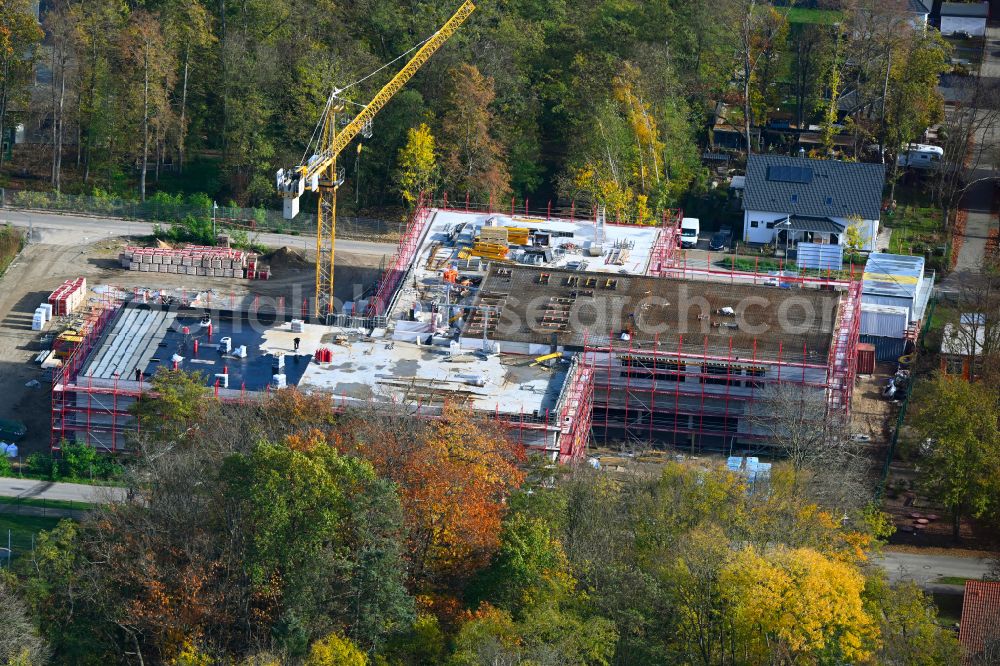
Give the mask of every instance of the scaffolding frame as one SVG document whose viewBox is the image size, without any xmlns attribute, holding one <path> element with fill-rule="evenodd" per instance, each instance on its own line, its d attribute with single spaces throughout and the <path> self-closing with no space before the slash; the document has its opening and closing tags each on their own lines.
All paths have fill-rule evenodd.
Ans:
<svg viewBox="0 0 1000 666">
<path fill-rule="evenodd" d="M 368 308 L 368 315 L 377 317 L 387 315 L 398 292 L 398 288 L 405 276 L 412 268 L 414 256 L 419 248 L 425 231 L 431 218 L 432 207 L 425 205 L 422 194 L 416 208 L 410 219 L 405 232 L 400 240 L 390 265 L 384 272 L 375 291 L 375 295 L 369 303 Z"/>
<path fill-rule="evenodd" d="M 852 283 L 840 301 L 833 342 L 825 362 L 812 361 L 806 343 L 800 351 L 787 349 L 780 340 L 775 357 L 759 355 L 756 337 L 750 350 L 734 350 L 731 336 L 724 351 L 709 347 L 707 335 L 702 338 L 700 354 L 691 352 L 690 342 L 679 336 L 676 349 L 661 347 L 658 336 L 652 347 L 635 347 L 631 339 L 621 341 L 610 332 L 606 338 L 585 340 L 583 354 L 593 371 L 593 436 L 606 444 L 615 439 L 652 446 L 656 442 L 665 442 L 675 446 L 689 442 L 692 448 L 710 436 L 728 442 L 730 451 L 737 442 L 767 443 L 768 434 L 753 431 L 754 409 L 767 385 L 792 384 L 816 391 L 825 401 L 827 414 L 849 415 L 857 364 L 856 359 L 860 322 L 861 282 Z"/>
<path fill-rule="evenodd" d="M 153 394 L 142 375 L 136 380 L 129 378 L 98 379 L 78 376 L 90 356 L 103 340 L 110 324 L 121 311 L 128 297 L 124 290 L 111 289 L 101 307 L 93 309 L 93 324 L 84 338 L 56 373 L 53 380 L 50 450 L 58 453 L 62 441 L 81 441 L 103 452 L 115 453 L 132 452 L 128 445 L 128 433 L 140 433 L 142 425 L 130 410 L 137 401 Z M 582 457 L 590 438 L 593 388 L 593 370 L 579 354 L 571 362 L 559 399 L 554 408 L 538 412 L 503 413 L 498 402 L 493 409 L 476 409 L 480 416 L 502 423 L 515 443 L 528 449 L 539 449 L 564 462 Z M 237 389 L 224 388 L 217 379 L 213 385 L 206 387 L 206 394 L 228 404 L 246 404 L 267 399 L 272 391 L 270 386 L 258 391 L 247 390 L 245 384 Z M 419 401 L 412 404 L 413 415 L 422 418 L 439 418 L 443 411 L 443 404 Z M 333 410 L 339 413 L 368 402 L 342 395 L 330 397 Z"/>
</svg>

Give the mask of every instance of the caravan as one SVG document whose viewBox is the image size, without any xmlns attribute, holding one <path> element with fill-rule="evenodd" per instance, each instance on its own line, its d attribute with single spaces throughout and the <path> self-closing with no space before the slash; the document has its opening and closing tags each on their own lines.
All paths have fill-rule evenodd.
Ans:
<svg viewBox="0 0 1000 666">
<path fill-rule="evenodd" d="M 908 167 L 918 169 L 938 169 L 943 162 L 944 152 L 942 147 L 924 144 L 910 144 L 901 150 L 897 158 L 898 165 L 902 167 Z"/>
</svg>

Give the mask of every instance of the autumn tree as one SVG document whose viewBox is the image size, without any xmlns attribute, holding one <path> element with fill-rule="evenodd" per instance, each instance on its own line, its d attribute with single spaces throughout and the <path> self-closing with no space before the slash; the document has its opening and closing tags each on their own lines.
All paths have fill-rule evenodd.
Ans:
<svg viewBox="0 0 1000 666">
<path fill-rule="evenodd" d="M 926 451 L 921 469 L 920 483 L 933 499 L 942 504 L 951 514 L 954 540 L 959 540 L 962 517 L 980 517 L 997 510 L 996 499 L 1000 490 L 1000 420 L 996 392 L 981 383 L 972 383 L 943 375 L 938 375 L 918 386 L 914 396 L 916 408 L 912 424 L 919 437 L 921 453 Z"/>
<path fill-rule="evenodd" d="M 945 328 L 943 340 L 950 352 L 966 357 L 969 363 L 969 378 L 974 381 L 980 380 L 995 388 L 1000 387 L 1000 259 L 984 258 L 978 271 L 967 271 L 962 274 L 955 293 L 948 296 L 953 312 L 946 316 L 949 325 Z"/>
<path fill-rule="evenodd" d="M 441 121 L 440 142 L 443 158 L 442 165 L 446 181 L 453 191 L 470 193 L 472 197 L 479 199 L 491 198 L 498 203 L 504 199 L 509 191 L 510 178 L 503 154 L 503 147 L 495 137 L 495 119 L 491 106 L 495 98 L 493 78 L 483 76 L 474 65 L 464 64 L 451 71 L 447 107 Z"/>
<path fill-rule="evenodd" d="M 796 126 L 801 129 L 807 125 L 807 121 L 815 108 L 819 106 L 824 88 L 821 74 L 829 68 L 831 60 L 833 41 L 830 29 L 826 26 L 812 23 L 798 23 L 790 26 L 789 35 L 789 47 L 794 60 L 792 71 L 793 87 L 796 103 Z"/>
<path fill-rule="evenodd" d="M 960 649 L 955 632 L 940 622 L 937 608 L 930 597 L 923 593 L 916 584 L 910 581 L 889 585 L 883 575 L 871 575 L 867 582 L 864 596 L 867 613 L 878 623 L 879 635 L 875 656 L 879 664 L 898 664 L 902 666 L 935 666 L 939 664 L 952 664 L 961 662 Z"/>
<path fill-rule="evenodd" d="M 742 94 L 744 136 L 748 154 L 752 152 L 753 98 L 752 94 L 754 77 L 758 75 L 762 63 L 768 61 L 776 47 L 779 36 L 783 34 L 787 25 L 786 17 L 771 5 L 753 0 L 729 0 L 721 12 L 736 49 Z"/>
<path fill-rule="evenodd" d="M 895 155 L 909 143 L 919 138 L 926 129 L 944 119 L 944 101 L 937 87 L 941 75 L 948 70 L 947 58 L 950 48 L 937 31 L 929 30 L 921 32 L 910 30 L 907 38 L 892 52 L 885 96 L 882 136 L 889 152 Z M 891 166 L 890 193 L 891 199 L 898 177 L 898 160 L 894 159 Z"/>
<path fill-rule="evenodd" d="M 40 666 L 47 662 L 48 648 L 39 635 L 28 614 L 28 610 L 22 600 L 16 596 L 12 582 L 7 579 L 7 574 L 0 572 L 0 625 L 4 628 L 0 635 L 0 663 L 10 666 Z"/>
<path fill-rule="evenodd" d="M 179 67 L 180 91 L 176 96 L 177 112 L 177 131 L 176 144 L 179 172 L 183 172 L 186 153 L 186 145 L 190 123 L 189 110 L 189 92 L 193 58 L 207 53 L 217 39 L 212 31 L 211 16 L 200 0 L 182 0 L 170 4 L 164 18 L 164 31 L 170 46 L 179 50 L 179 54 L 174 58 Z"/>
<path fill-rule="evenodd" d="M 305 661 L 305 666 L 367 666 L 368 662 L 367 656 L 360 650 L 347 638 L 337 633 L 333 633 L 314 642 L 310 647 L 308 656 Z"/>
<path fill-rule="evenodd" d="M 829 508 L 846 509 L 859 507 L 872 499 L 868 474 L 870 465 L 868 456 L 862 445 L 852 440 L 848 425 L 843 418 L 830 413 L 825 394 L 789 382 L 768 386 L 759 390 L 749 420 L 755 431 L 768 437 L 774 444 L 776 450 L 781 452 L 782 464 L 789 468 L 791 481 L 797 486 L 796 495 L 816 501 Z"/>
<path fill-rule="evenodd" d="M 407 144 L 399 151 L 399 170 L 397 178 L 401 189 L 402 197 L 408 206 L 412 207 L 423 193 L 429 193 L 433 191 L 437 168 L 437 160 L 434 137 L 427 123 L 422 123 L 419 127 L 408 129 Z"/>
<path fill-rule="evenodd" d="M 26 110 L 29 97 L 28 87 L 31 82 L 37 54 L 37 48 L 43 37 L 43 33 L 33 13 L 31 3 L 27 0 L 11 0 L 0 6 L 0 145 L 4 140 L 12 108 L 20 112 Z M 0 148 L 0 168 L 6 155 Z"/>
<path fill-rule="evenodd" d="M 415 422 L 404 414 L 384 410 L 380 413 L 364 412 L 348 416 L 340 431 L 341 447 L 371 461 L 377 471 L 398 485 L 408 532 L 411 579 L 418 588 L 439 589 L 468 575 L 484 565 L 497 546 L 507 497 L 520 485 L 524 475 L 517 466 L 523 454 L 508 438 L 505 428 L 500 422 L 475 416 L 463 407 L 447 404 L 440 418 L 427 423 Z"/>
<path fill-rule="evenodd" d="M 871 658 L 871 648 L 877 636 L 876 624 L 865 610 L 862 595 L 865 583 L 863 575 L 849 565 L 827 557 L 811 549 L 778 549 L 760 553 L 750 548 L 740 550 L 723 569 L 721 581 L 724 596 L 729 602 L 737 640 L 744 641 L 752 663 L 770 662 L 772 655 L 783 655 L 788 664 L 803 660 L 816 661 L 822 656 L 848 663 L 864 662 Z"/>
<path fill-rule="evenodd" d="M 387 634 L 409 620 L 413 603 L 403 587 L 406 572 L 402 565 L 402 516 L 393 485 L 377 477 L 368 462 L 341 455 L 318 439 L 295 448 L 284 445 L 259 445 L 248 455 L 238 455 L 227 460 L 222 473 L 228 494 L 245 523 L 244 561 L 254 587 L 266 598 L 280 600 L 276 618 L 276 631 L 286 636 L 286 645 L 294 650 L 304 648 L 296 642 L 329 631 L 331 623 L 369 651 L 375 649 Z"/>
<path fill-rule="evenodd" d="M 138 124 L 142 139 L 139 155 L 139 193 L 141 201 L 145 201 L 151 137 L 159 137 L 172 122 L 169 93 L 172 89 L 176 75 L 173 52 L 167 48 L 159 18 L 153 14 L 140 10 L 131 14 L 128 26 L 123 34 L 122 51 L 124 62 L 136 75 L 136 104 L 141 110 L 138 115 Z"/>
<path fill-rule="evenodd" d="M 164 442 L 172 442 L 186 433 L 202 419 L 212 400 L 200 374 L 175 370 L 161 369 L 153 377 L 149 385 L 149 392 L 145 393 L 130 410 L 138 418 L 140 430 L 140 438 L 144 441 L 154 440 Z"/>
<path fill-rule="evenodd" d="M 649 81 L 645 73 L 632 63 L 625 63 L 612 81 L 611 98 L 593 107 L 588 118 L 590 128 L 578 138 L 570 174 L 572 190 L 565 192 L 570 198 L 593 202 L 605 207 L 610 218 L 642 224 L 655 223 L 663 209 L 675 205 L 696 179 L 699 171 L 694 142 L 687 125 L 688 107 L 676 99 L 672 74 L 666 74 L 671 83 L 662 83 L 666 99 L 655 98 L 646 91 Z"/>
<path fill-rule="evenodd" d="M 55 4 L 45 15 L 43 23 L 47 34 L 51 35 L 53 44 L 50 59 L 51 78 L 50 97 L 52 157 L 50 176 L 50 181 L 56 193 L 60 193 L 62 185 L 62 160 L 68 111 L 67 106 L 67 87 L 72 85 L 73 69 L 72 47 L 73 21 L 68 3 L 61 2 Z"/>
</svg>

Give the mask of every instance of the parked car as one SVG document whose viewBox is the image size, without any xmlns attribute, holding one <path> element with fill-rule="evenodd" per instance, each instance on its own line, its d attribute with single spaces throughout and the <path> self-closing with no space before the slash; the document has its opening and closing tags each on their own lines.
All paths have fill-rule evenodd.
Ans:
<svg viewBox="0 0 1000 666">
<path fill-rule="evenodd" d="M 972 34 L 967 31 L 963 30 L 958 30 L 951 33 L 947 36 L 957 39 L 968 40 L 973 38 Z"/>
<path fill-rule="evenodd" d="M 709 246 L 710 250 L 716 251 L 729 250 L 732 242 L 732 230 L 721 230 L 712 235 Z"/>
</svg>

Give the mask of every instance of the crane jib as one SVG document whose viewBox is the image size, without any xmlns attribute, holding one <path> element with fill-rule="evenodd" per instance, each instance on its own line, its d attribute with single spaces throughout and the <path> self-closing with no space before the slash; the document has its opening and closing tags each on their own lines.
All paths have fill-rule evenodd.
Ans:
<svg viewBox="0 0 1000 666">
<path fill-rule="evenodd" d="M 471 0 L 467 0 L 462 5 L 443 27 L 434 34 L 417 52 L 414 56 L 375 96 L 364 109 L 339 132 L 334 134 L 331 142 L 323 149 L 322 153 L 313 156 L 307 164 L 278 172 L 277 189 L 282 196 L 288 198 L 297 198 L 307 189 L 316 191 L 316 176 L 329 168 L 348 144 L 359 135 L 388 102 L 456 31 L 473 12 L 477 8 Z"/>
</svg>

